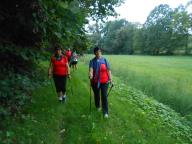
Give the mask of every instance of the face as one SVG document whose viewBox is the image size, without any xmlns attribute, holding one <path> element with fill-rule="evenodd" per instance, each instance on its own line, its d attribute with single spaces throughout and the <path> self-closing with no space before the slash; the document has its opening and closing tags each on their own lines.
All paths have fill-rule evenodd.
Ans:
<svg viewBox="0 0 192 144">
<path fill-rule="evenodd" d="M 61 49 L 57 50 L 54 52 L 58 55 L 61 55 L 62 53 Z"/>
<path fill-rule="evenodd" d="M 97 50 L 99 51 L 96 51 L 95 55 L 97 56 L 95 57 L 101 57 L 101 53 L 102 55 L 101 50 Z"/>
</svg>

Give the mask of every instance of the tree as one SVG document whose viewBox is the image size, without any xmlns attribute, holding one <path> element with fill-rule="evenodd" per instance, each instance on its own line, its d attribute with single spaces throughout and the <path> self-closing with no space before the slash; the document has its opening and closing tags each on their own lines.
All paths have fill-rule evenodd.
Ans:
<svg viewBox="0 0 192 144">
<path fill-rule="evenodd" d="M 118 51 L 118 53 L 123 54 L 133 54 L 134 52 L 133 44 L 134 40 L 133 37 L 134 39 L 134 33 L 135 29 L 134 24 L 128 22 L 128 23 L 119 30 L 117 31 L 116 35 L 116 39 L 119 44 L 120 45 L 116 46 L 116 51 Z"/>
<path fill-rule="evenodd" d="M 107 23 L 106 24 L 104 28 L 103 29 L 103 39 L 102 37 L 103 44 L 103 48 L 107 51 L 111 53 L 120 53 L 122 52 L 118 49 L 119 47 L 119 43 L 121 43 L 117 40 L 118 36 L 118 30 L 119 30 L 127 24 L 127 21 L 123 19 L 120 20 L 112 21 L 111 21 Z"/>
<path fill-rule="evenodd" d="M 171 45 L 172 27 L 171 28 L 172 20 L 172 16 L 173 10 L 167 5 L 160 5 L 153 10 L 152 11 L 148 17 L 146 22 L 144 26 L 146 31 L 147 40 L 146 43 L 146 47 L 149 49 L 147 50 L 150 54 L 154 55 L 158 55 L 161 52 L 163 52 L 171 54 L 173 53 L 173 48 L 175 48 Z"/>
<path fill-rule="evenodd" d="M 138 52 L 143 54 L 144 53 L 145 45 L 145 33 L 144 29 L 139 27 L 140 28 L 137 27 L 134 31 L 133 45 L 134 51 Z"/>
<path fill-rule="evenodd" d="M 91 44 L 90 43 L 90 48 L 92 48 L 96 46 L 102 47 L 102 37 L 103 23 L 102 23 L 98 21 L 95 22 L 97 23 L 88 26 L 88 32 L 90 33 L 86 35 L 90 38 L 89 39 Z"/>
<path fill-rule="evenodd" d="M 190 50 L 188 48 L 188 42 L 189 36 L 189 32 L 192 27 L 192 18 L 188 13 L 186 10 L 186 8 L 184 6 L 180 5 L 179 7 L 175 9 L 173 16 L 174 19 L 172 24 L 174 35 L 175 42 L 177 46 L 177 47 L 181 47 L 184 46 L 185 48 L 185 54 L 189 54 L 190 52 Z"/>
<path fill-rule="evenodd" d="M 117 20 L 108 22 L 103 28 L 102 32 L 103 37 L 102 38 L 102 45 L 105 51 L 116 54 L 133 54 L 134 52 L 134 37 L 135 31 L 139 28 L 137 27 L 141 27 L 141 25 L 133 23 L 131 23 L 123 19 L 119 20 Z"/>
<path fill-rule="evenodd" d="M 37 28 L 44 33 L 44 40 L 48 40 L 54 43 L 55 41 L 63 44 L 66 46 L 68 46 L 83 35 L 85 35 L 85 31 L 84 27 L 88 22 L 87 18 L 90 17 L 96 21 L 101 20 L 105 17 L 111 15 L 115 15 L 114 6 L 115 6 L 119 5 L 122 1 L 123 0 L 118 0 L 114 1 L 110 0 L 89 0 L 91 1 L 83 0 L 62 0 L 54 1 L 46 0 L 42 0 L 41 2 L 41 6 L 43 10 L 44 20 L 45 21 L 37 21 Z"/>
</svg>

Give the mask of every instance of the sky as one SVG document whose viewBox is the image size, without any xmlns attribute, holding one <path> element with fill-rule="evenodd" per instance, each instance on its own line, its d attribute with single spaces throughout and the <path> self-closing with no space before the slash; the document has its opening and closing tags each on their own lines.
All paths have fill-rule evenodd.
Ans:
<svg viewBox="0 0 192 144">
<path fill-rule="evenodd" d="M 153 9 L 157 6 L 161 4 L 168 4 L 171 8 L 175 8 L 182 4 L 185 6 L 189 0 L 125 0 L 125 3 L 120 6 L 121 7 L 116 8 L 116 12 L 120 14 L 120 17 L 119 15 L 118 19 L 125 18 L 127 21 L 132 22 L 138 22 L 142 24 L 146 21 L 147 17 Z M 116 18 L 110 18 L 110 20 L 114 20 Z"/>
</svg>

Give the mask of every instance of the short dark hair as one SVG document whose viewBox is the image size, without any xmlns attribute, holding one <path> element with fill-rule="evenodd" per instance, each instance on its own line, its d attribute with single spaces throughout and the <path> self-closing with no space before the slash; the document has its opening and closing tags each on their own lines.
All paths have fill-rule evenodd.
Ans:
<svg viewBox="0 0 192 144">
<path fill-rule="evenodd" d="M 61 50 L 61 46 L 59 44 L 55 44 L 54 47 L 55 50 Z"/>
<path fill-rule="evenodd" d="M 101 47 L 100 49 L 97 45 L 94 49 L 94 55 L 97 51 L 101 50 Z"/>
</svg>

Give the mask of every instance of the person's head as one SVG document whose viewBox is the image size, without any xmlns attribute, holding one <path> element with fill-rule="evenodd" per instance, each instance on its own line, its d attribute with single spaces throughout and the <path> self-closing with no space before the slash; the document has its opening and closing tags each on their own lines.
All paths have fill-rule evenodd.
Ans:
<svg viewBox="0 0 192 144">
<path fill-rule="evenodd" d="M 94 48 L 94 53 L 96 57 L 101 57 L 101 48 L 97 47 Z"/>
<path fill-rule="evenodd" d="M 61 45 L 55 44 L 54 48 L 55 50 L 55 54 L 60 55 L 62 54 L 62 50 L 60 46 Z"/>
</svg>

